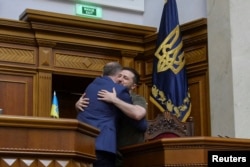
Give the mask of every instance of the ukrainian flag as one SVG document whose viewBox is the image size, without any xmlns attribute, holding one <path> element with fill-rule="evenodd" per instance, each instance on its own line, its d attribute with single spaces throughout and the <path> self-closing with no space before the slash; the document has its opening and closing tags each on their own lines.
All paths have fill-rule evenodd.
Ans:
<svg viewBox="0 0 250 167">
<path fill-rule="evenodd" d="M 54 118 L 59 118 L 59 111 L 58 100 L 56 94 L 56 92 L 54 91 L 52 103 L 51 111 L 50 116 Z"/>
<path fill-rule="evenodd" d="M 178 117 L 178 119 L 184 122 L 189 116 L 191 111 L 191 107 L 190 96 L 188 89 L 188 82 L 186 74 L 185 61 L 182 38 L 179 23 L 176 1 L 174 0 L 167 0 L 164 5 L 162 16 L 157 39 L 155 55 L 153 61 L 153 69 L 152 84 L 153 84 L 151 92 L 150 101 L 154 104 L 162 111 L 168 111 L 172 114 Z"/>
</svg>

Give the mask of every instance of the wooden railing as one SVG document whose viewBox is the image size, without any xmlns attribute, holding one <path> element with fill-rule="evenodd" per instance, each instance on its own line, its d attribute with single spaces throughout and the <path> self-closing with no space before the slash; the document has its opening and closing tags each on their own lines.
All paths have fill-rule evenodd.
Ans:
<svg viewBox="0 0 250 167">
<path fill-rule="evenodd" d="M 13 116 L 0 115 L 0 166 L 3 167 L 8 166 L 45 167 L 64 167 L 75 167 L 82 166 L 91 167 L 93 162 L 96 158 L 95 153 L 95 137 L 99 134 L 99 130 L 92 127 L 86 124 L 81 123 L 74 119 L 57 119 L 36 117 L 18 116 L 19 117 Z"/>
<path fill-rule="evenodd" d="M 150 141 L 140 144 L 122 148 L 122 152 L 124 156 L 124 167 L 160 167 L 164 166 L 178 167 L 187 167 L 204 166 L 208 166 L 208 151 L 250 151 L 250 140 L 248 139 L 231 138 L 211 137 L 181 137 L 177 138 L 167 138 Z"/>
</svg>

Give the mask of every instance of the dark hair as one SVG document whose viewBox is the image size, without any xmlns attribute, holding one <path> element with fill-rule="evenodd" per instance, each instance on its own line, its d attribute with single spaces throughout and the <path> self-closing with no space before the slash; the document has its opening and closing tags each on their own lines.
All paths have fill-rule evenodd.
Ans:
<svg viewBox="0 0 250 167">
<path fill-rule="evenodd" d="M 140 80 L 140 76 L 138 72 L 134 69 L 129 67 L 123 67 L 122 70 L 126 70 L 129 71 L 134 74 L 133 81 L 134 83 L 138 85 Z"/>
<path fill-rule="evenodd" d="M 103 68 L 103 76 L 113 76 L 115 75 L 122 70 L 122 66 L 117 62 L 110 62 L 106 64 Z"/>
</svg>

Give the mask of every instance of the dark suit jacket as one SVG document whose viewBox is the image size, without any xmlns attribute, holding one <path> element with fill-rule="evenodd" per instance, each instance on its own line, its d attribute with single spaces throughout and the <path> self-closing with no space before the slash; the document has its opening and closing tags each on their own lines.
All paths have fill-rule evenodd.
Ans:
<svg viewBox="0 0 250 167">
<path fill-rule="evenodd" d="M 117 95 L 120 99 L 128 103 L 132 104 L 131 98 L 128 89 L 121 85 L 114 83 L 110 78 L 105 76 L 106 77 L 99 77 L 94 80 L 85 90 L 86 96 L 90 99 L 88 107 L 84 109 L 84 112 L 79 112 L 77 118 L 78 120 L 89 124 L 99 129 L 100 129 L 100 133 L 96 139 L 96 150 L 106 151 L 114 153 L 117 151 L 116 134 L 117 122 L 120 110 L 111 103 L 104 102 L 97 99 L 97 94 L 99 90 L 104 89 L 112 92 L 113 87 L 116 89 Z"/>
</svg>

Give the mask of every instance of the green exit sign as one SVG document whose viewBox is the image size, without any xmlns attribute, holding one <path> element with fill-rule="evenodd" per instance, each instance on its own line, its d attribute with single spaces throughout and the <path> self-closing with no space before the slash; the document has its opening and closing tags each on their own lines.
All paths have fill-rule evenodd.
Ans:
<svg viewBox="0 0 250 167">
<path fill-rule="evenodd" d="M 97 18 L 102 18 L 102 8 L 100 7 L 90 5 L 80 4 L 76 4 L 76 15 L 88 17 Z"/>
</svg>

